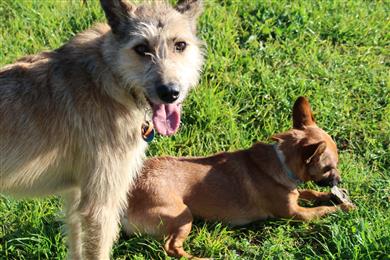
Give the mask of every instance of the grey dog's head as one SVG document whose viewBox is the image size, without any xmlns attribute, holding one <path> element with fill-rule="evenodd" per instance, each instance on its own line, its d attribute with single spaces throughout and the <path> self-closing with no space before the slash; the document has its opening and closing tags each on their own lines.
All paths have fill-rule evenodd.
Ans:
<svg viewBox="0 0 390 260">
<path fill-rule="evenodd" d="M 181 104 L 186 97 L 189 90 L 197 85 L 203 60 L 201 47 L 202 43 L 196 36 L 196 21 L 202 10 L 202 0 L 180 0 L 174 8 L 164 1 L 156 1 L 155 3 L 136 6 L 123 0 L 100 0 L 113 35 L 112 41 L 117 47 L 111 53 L 111 60 L 114 64 L 113 68 L 125 82 L 127 87 L 143 92 L 153 110 L 153 120 L 158 133 L 169 135 L 176 132 L 180 123 L 180 112 Z"/>
</svg>

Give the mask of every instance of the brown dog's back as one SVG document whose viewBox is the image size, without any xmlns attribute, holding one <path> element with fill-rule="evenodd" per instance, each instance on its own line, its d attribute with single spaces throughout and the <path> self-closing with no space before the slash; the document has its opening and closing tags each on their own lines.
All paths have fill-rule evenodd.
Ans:
<svg viewBox="0 0 390 260">
<path fill-rule="evenodd" d="M 137 219 L 130 215 L 139 215 L 142 220 L 142 210 L 163 207 L 169 204 L 184 204 L 189 208 L 193 216 L 209 220 L 220 220 L 235 224 L 245 224 L 259 218 L 264 218 L 272 216 L 266 209 L 272 205 L 272 199 L 267 194 L 271 195 L 278 185 L 277 181 L 261 169 L 257 168 L 257 164 L 252 159 L 256 157 L 265 160 L 270 156 L 255 153 L 264 150 L 257 147 L 261 146 L 267 150 L 272 149 L 272 146 L 259 143 L 247 150 L 228 153 L 220 153 L 209 157 L 191 158 L 179 158 L 169 157 L 155 158 L 147 160 L 141 175 L 137 180 L 129 198 L 131 202 L 128 211 L 130 221 Z M 263 206 L 261 210 L 256 207 L 260 202 Z M 261 179 L 260 184 L 256 179 Z"/>
</svg>

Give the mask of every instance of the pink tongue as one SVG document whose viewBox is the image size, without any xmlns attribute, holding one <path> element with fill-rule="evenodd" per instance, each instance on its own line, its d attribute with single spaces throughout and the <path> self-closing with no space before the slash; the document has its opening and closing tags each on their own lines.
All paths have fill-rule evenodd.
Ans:
<svg viewBox="0 0 390 260">
<path fill-rule="evenodd" d="M 181 105 L 179 104 L 164 104 L 156 105 L 154 103 L 152 107 L 153 111 L 153 123 L 157 131 L 162 135 L 171 135 L 177 132 L 178 129 L 180 124 L 180 119 Z"/>
</svg>

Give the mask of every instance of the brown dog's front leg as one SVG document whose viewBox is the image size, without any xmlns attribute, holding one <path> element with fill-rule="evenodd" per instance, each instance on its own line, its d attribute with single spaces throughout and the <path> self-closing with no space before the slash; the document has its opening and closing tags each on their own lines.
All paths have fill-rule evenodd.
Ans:
<svg viewBox="0 0 390 260">
<path fill-rule="evenodd" d="M 322 202 L 326 201 L 330 201 L 332 198 L 332 193 L 328 192 L 323 192 L 306 189 L 302 190 L 298 190 L 299 194 L 299 199 L 303 199 L 305 200 Z"/>
<path fill-rule="evenodd" d="M 292 217 L 296 219 L 305 221 L 309 221 L 313 219 L 319 218 L 325 215 L 336 212 L 338 210 L 349 211 L 355 208 L 356 207 L 352 204 L 346 204 L 345 203 L 335 206 L 322 206 L 311 208 L 305 208 L 297 205 L 291 212 L 289 217 Z"/>
</svg>

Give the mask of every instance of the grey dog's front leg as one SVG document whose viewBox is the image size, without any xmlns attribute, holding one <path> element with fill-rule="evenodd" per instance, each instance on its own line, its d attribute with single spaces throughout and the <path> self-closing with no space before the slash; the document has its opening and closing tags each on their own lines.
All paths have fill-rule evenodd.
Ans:
<svg viewBox="0 0 390 260">
<path fill-rule="evenodd" d="M 64 195 L 66 220 L 67 228 L 68 250 L 68 258 L 74 260 L 82 260 L 82 237 L 81 220 L 78 208 L 80 200 L 80 191 L 77 189 L 70 191 Z"/>
<path fill-rule="evenodd" d="M 99 210 L 99 212 L 93 211 L 83 217 L 84 242 L 83 249 L 84 259 L 93 260 L 106 260 L 110 259 L 110 254 L 113 243 L 115 240 L 119 231 L 119 227 L 117 219 L 115 216 L 117 208 L 110 208 L 106 207 Z"/>
<path fill-rule="evenodd" d="M 95 179 L 87 179 L 87 182 L 82 185 L 85 189 L 81 191 L 81 198 L 79 208 L 82 220 L 83 238 L 83 259 L 90 260 L 106 260 L 110 259 L 111 248 L 119 232 L 119 219 L 122 208 L 125 204 L 127 192 L 129 188 L 129 182 L 126 173 L 127 170 L 124 166 L 125 171 L 116 171 L 117 175 L 111 174 L 107 171 L 101 171 L 99 174 L 89 175 L 94 177 L 97 176 L 101 177 L 106 176 L 98 181 Z M 124 179 L 119 179 L 123 176 L 127 177 Z"/>
</svg>

